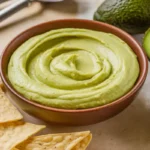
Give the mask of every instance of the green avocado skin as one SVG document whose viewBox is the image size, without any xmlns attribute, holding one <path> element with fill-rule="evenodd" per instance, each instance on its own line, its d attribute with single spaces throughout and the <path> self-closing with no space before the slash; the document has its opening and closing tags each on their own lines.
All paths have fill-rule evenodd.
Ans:
<svg viewBox="0 0 150 150">
<path fill-rule="evenodd" d="M 144 32 L 150 27 L 150 0 L 105 0 L 99 7 L 95 13 L 94 14 L 94 20 L 100 21 L 111 24 L 120 28 L 131 34 L 143 33 Z"/>
<path fill-rule="evenodd" d="M 150 59 L 150 27 L 146 32 L 143 39 L 143 47 L 148 58 Z"/>
</svg>

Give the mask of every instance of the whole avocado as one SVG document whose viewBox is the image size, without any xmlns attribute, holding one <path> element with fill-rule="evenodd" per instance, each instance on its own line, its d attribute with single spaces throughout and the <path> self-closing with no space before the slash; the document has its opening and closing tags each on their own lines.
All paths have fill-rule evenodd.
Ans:
<svg viewBox="0 0 150 150">
<path fill-rule="evenodd" d="M 105 0 L 99 7 L 95 13 L 94 16 L 94 20 L 105 22 L 116 26 L 122 29 L 131 34 L 143 33 L 144 32 L 149 28 L 150 24 L 150 0 Z"/>
</svg>

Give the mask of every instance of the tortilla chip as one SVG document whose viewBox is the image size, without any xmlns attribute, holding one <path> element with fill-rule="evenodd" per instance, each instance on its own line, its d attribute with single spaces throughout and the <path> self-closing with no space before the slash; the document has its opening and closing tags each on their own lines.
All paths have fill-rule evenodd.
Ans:
<svg viewBox="0 0 150 150">
<path fill-rule="evenodd" d="M 91 141 L 92 138 L 92 134 L 90 133 L 87 137 L 76 145 L 72 150 L 85 150 Z"/>
<path fill-rule="evenodd" d="M 42 125 L 37 125 L 29 123 L 25 123 L 21 121 L 17 121 L 17 122 L 8 123 L 2 124 L 0 124 L 0 150 L 11 150 L 15 148 L 16 146 L 29 138 L 33 135 L 35 134 L 44 128 L 46 127 Z"/>
<path fill-rule="evenodd" d="M 15 150 L 35 150 L 33 149 L 40 150 L 45 150 L 43 149 L 52 150 L 85 150 L 88 145 L 90 142 L 92 137 L 89 131 L 85 131 L 85 132 L 65 133 L 59 134 L 52 134 L 44 135 L 33 137 L 16 147 L 17 149 Z"/>
<path fill-rule="evenodd" d="M 11 103 L 5 95 L 1 88 L 0 89 L 0 123 L 12 122 L 13 121 L 21 120 L 23 117 L 20 113 Z"/>
</svg>

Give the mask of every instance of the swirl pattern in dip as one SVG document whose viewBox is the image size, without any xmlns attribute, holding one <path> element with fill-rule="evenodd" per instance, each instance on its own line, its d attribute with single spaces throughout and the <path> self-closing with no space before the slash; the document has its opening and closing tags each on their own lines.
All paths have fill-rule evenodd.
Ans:
<svg viewBox="0 0 150 150">
<path fill-rule="evenodd" d="M 8 77 L 11 83 L 16 90 L 30 100 L 40 103 L 47 106 L 66 109 L 81 109 L 95 107 L 109 103 L 117 99 L 126 93 L 134 86 L 139 74 L 139 65 L 136 56 L 125 42 L 114 35 L 107 33 L 83 29 L 65 28 L 63 29 L 53 30 L 38 36 L 33 37 L 20 46 L 12 55 L 8 67 Z"/>
</svg>

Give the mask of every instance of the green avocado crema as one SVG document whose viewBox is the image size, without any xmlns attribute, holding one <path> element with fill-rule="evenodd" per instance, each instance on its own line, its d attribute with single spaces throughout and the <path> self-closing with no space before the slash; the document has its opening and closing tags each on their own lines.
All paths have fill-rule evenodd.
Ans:
<svg viewBox="0 0 150 150">
<path fill-rule="evenodd" d="M 85 29 L 64 28 L 62 29 L 53 30 L 31 38 L 23 44 L 12 54 L 8 67 L 8 77 L 11 83 L 16 90 L 30 100 L 48 106 L 65 109 L 82 109 L 95 107 L 109 103 L 117 99 L 126 93 L 134 86 L 139 74 L 139 66 L 136 55 L 132 51 L 130 47 L 123 41 L 119 38 L 112 34 Z"/>
</svg>

